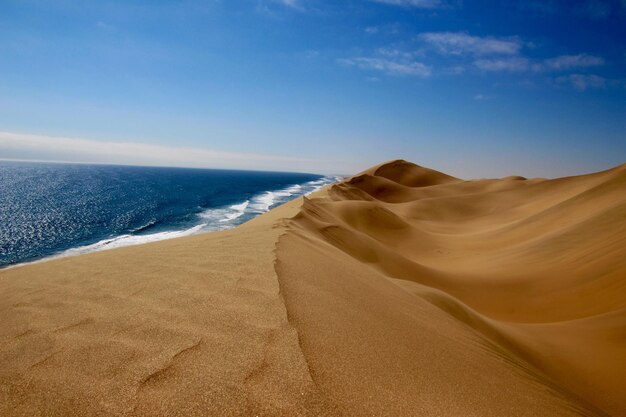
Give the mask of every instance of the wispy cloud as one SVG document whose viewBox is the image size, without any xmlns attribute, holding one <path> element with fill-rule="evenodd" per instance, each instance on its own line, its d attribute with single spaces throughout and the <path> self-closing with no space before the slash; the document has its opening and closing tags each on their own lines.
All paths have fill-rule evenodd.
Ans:
<svg viewBox="0 0 626 417">
<path fill-rule="evenodd" d="M 444 7 L 446 6 L 446 3 L 440 0 L 369 0 L 374 2 L 392 5 L 407 7 L 411 7 L 427 9 L 432 9 Z"/>
<path fill-rule="evenodd" d="M 401 25 L 397 22 L 392 23 L 374 26 L 369 26 L 364 29 L 364 32 L 370 35 L 377 34 L 391 35 L 395 35 L 399 34 L 401 30 Z"/>
<path fill-rule="evenodd" d="M 6 132 L 0 132 L 0 153 L 4 158 L 21 159 L 29 159 L 72 162 L 84 162 L 160 166 L 201 167 L 210 168 L 278 170 L 291 171 L 306 170 L 313 170 L 323 165 L 318 161 L 308 159 L 246 153 L 223 152 L 200 148 L 166 146 L 140 143 L 104 141 Z"/>
<path fill-rule="evenodd" d="M 303 12 L 307 10 L 305 0 L 258 0 L 256 7 L 256 11 L 261 14 L 267 17 L 275 18 L 281 15 L 281 11 L 288 10 L 300 12 Z"/>
<path fill-rule="evenodd" d="M 480 93 L 475 95 L 474 95 L 473 99 L 476 101 L 484 101 L 490 99 L 490 97 Z"/>
<path fill-rule="evenodd" d="M 284 5 L 289 7 L 296 8 L 300 8 L 303 6 L 302 5 L 300 0 L 273 0 L 276 2 Z"/>
<path fill-rule="evenodd" d="M 463 32 L 429 32 L 418 35 L 418 39 L 426 44 L 442 55 L 478 55 L 482 56 L 489 55 L 515 55 L 519 53 L 523 45 L 521 41 L 517 38 L 507 38 L 485 37 L 473 36 Z"/>
<path fill-rule="evenodd" d="M 602 77 L 596 75 L 590 74 L 572 74 L 564 76 L 559 77 L 555 80 L 559 83 L 564 84 L 569 84 L 577 90 L 580 91 L 585 91 L 591 88 L 604 88 L 606 85 L 606 79 Z"/>
<path fill-rule="evenodd" d="M 414 60 L 411 54 L 396 51 L 398 54 L 388 53 L 379 53 L 379 55 L 374 57 L 359 57 L 340 59 L 338 62 L 344 65 L 353 66 L 365 70 L 379 71 L 390 75 L 417 76 L 424 78 L 431 75 L 431 68 L 424 63 Z"/>
<path fill-rule="evenodd" d="M 546 58 L 533 58 L 526 55 L 523 47 L 530 45 L 518 36 L 501 37 L 489 36 L 477 36 L 464 32 L 427 32 L 416 35 L 411 42 L 399 48 L 379 48 L 372 55 L 347 58 L 337 60 L 342 64 L 356 67 L 364 70 L 377 71 L 392 75 L 410 75 L 426 78 L 435 73 L 440 75 L 457 76 L 468 73 L 485 72 L 495 73 L 502 72 L 514 74 L 529 73 L 536 74 L 578 72 L 606 64 L 603 57 L 583 53 L 557 56 Z M 595 78 L 582 78 L 574 74 L 571 83 L 576 88 L 582 90 L 599 83 Z"/>
<path fill-rule="evenodd" d="M 576 55 L 563 55 L 542 60 L 533 60 L 520 56 L 504 58 L 477 59 L 473 64 L 479 69 L 486 71 L 498 71 L 521 72 L 529 71 L 540 72 L 560 72 L 583 69 L 593 67 L 602 66 L 606 61 L 601 57 L 585 54 L 580 54 Z"/>
<path fill-rule="evenodd" d="M 584 54 L 580 54 L 576 55 L 564 55 L 544 60 L 540 68 L 559 71 L 600 66 L 605 62 L 603 58 L 596 56 Z"/>
<path fill-rule="evenodd" d="M 494 72 L 500 71 L 517 72 L 522 72 L 527 71 L 530 65 L 528 59 L 521 57 L 514 57 L 510 58 L 484 59 L 481 59 L 474 61 L 474 65 L 480 70 Z"/>
<path fill-rule="evenodd" d="M 522 52 L 526 43 L 518 36 L 505 37 L 483 36 L 476 36 L 463 32 L 428 32 L 417 35 L 417 39 L 439 55 L 453 59 L 453 68 L 473 68 L 478 71 L 519 73 L 526 72 L 563 72 L 600 66 L 606 63 L 602 57 L 587 54 L 563 55 L 545 59 L 535 59 L 527 57 Z M 457 75 L 465 71 L 456 71 Z M 454 74 L 448 71 L 447 74 Z"/>
</svg>

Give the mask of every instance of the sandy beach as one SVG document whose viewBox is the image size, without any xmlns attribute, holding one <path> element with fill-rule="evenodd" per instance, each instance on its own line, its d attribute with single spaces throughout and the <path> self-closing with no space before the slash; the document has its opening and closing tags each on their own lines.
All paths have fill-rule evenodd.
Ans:
<svg viewBox="0 0 626 417">
<path fill-rule="evenodd" d="M 0 415 L 5 416 L 536 416 L 626 416 L 626 164 L 594 174 L 554 179 L 507 178 L 463 180 L 401 160 L 382 164 L 310 196 L 291 201 L 232 230 L 191 236 L 0 270 Z"/>
</svg>

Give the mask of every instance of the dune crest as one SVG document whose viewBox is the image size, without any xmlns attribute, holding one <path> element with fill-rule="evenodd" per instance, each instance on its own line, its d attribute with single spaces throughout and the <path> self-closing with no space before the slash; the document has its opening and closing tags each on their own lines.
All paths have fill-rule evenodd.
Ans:
<svg viewBox="0 0 626 417">
<path fill-rule="evenodd" d="M 290 222 L 288 232 L 279 239 L 277 269 L 290 320 L 297 330 L 316 385 L 349 415 L 373 414 L 396 415 L 626 415 L 626 337 L 626 170 L 624 165 L 600 173 L 550 180 L 515 176 L 491 180 L 465 181 L 401 160 L 378 165 L 330 188 L 327 196 L 306 200 L 300 213 Z"/>
<path fill-rule="evenodd" d="M 403 160 L 395 160 L 373 167 L 362 174 L 367 174 L 388 179 L 399 184 L 409 187 L 422 187 L 458 182 L 459 179 L 437 171 L 417 165 L 413 163 Z"/>
</svg>

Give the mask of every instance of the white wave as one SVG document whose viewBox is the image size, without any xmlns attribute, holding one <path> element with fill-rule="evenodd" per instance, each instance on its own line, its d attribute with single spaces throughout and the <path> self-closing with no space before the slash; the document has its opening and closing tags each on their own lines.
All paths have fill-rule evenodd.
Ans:
<svg viewBox="0 0 626 417">
<path fill-rule="evenodd" d="M 290 192 L 285 190 L 280 190 L 282 191 L 278 191 L 274 192 L 275 197 L 288 197 L 293 195 L 294 194 Z"/>
<path fill-rule="evenodd" d="M 231 221 L 236 219 L 244 215 L 246 210 L 249 205 L 249 199 L 243 203 L 235 205 L 230 206 L 229 208 L 231 212 L 225 214 L 225 218 L 218 220 L 223 223 Z"/>
<path fill-rule="evenodd" d="M 298 184 L 293 185 L 285 189 L 285 191 L 290 193 L 293 194 L 298 192 L 302 189 L 302 185 Z"/>
<path fill-rule="evenodd" d="M 153 219 L 153 220 L 148 221 L 147 223 L 141 226 L 134 228 L 130 230 L 130 233 L 135 233 L 141 231 L 150 227 L 157 223 L 157 221 Z"/>
<path fill-rule="evenodd" d="M 303 194 L 304 196 L 308 196 L 313 193 L 320 190 L 326 186 L 339 181 L 342 179 L 339 177 L 325 177 L 318 180 L 312 181 L 305 183 L 307 189 Z"/>
<path fill-rule="evenodd" d="M 238 211 L 245 211 L 249 204 L 249 200 L 246 200 L 246 201 L 240 204 L 230 206 L 231 209 Z"/>
<path fill-rule="evenodd" d="M 53 257 L 60 257 L 73 256 L 81 254 L 104 250 L 108 250 L 122 247 L 135 245 L 159 241 L 179 237 L 188 236 L 200 232 L 206 224 L 200 224 L 188 229 L 180 231 L 168 231 L 142 235 L 123 235 L 112 238 L 102 240 L 92 244 L 69 249 Z"/>
<path fill-rule="evenodd" d="M 272 205 L 274 205 L 276 196 L 273 191 L 268 191 L 263 194 L 252 198 L 252 202 L 250 205 L 251 208 L 258 213 L 263 213 L 269 210 Z"/>
<path fill-rule="evenodd" d="M 232 210 L 225 208 L 212 208 L 204 211 L 198 214 L 198 217 L 204 220 L 207 224 L 211 224 L 215 222 L 219 221 L 227 216 Z"/>
<path fill-rule="evenodd" d="M 244 215 L 244 212 L 243 211 L 241 212 L 227 213 L 225 216 L 225 218 L 218 220 L 223 223 L 231 221 L 236 219 Z"/>
</svg>

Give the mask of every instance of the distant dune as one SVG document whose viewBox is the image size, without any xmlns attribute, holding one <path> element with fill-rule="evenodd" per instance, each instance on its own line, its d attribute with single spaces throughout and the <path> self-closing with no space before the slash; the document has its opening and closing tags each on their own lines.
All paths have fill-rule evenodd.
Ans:
<svg viewBox="0 0 626 417">
<path fill-rule="evenodd" d="M 466 181 L 401 160 L 382 164 L 306 198 L 296 199 L 235 229 L 79 256 L 0 271 L 0 416 L 101 415 L 138 416 L 148 415 L 473 416 L 626 416 L 626 165 L 589 175 L 548 180 L 512 177 Z"/>
</svg>

